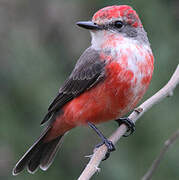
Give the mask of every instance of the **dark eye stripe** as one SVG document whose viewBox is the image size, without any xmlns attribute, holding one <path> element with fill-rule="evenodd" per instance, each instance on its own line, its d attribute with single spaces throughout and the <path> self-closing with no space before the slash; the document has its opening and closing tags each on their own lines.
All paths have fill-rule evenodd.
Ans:
<svg viewBox="0 0 179 180">
<path fill-rule="evenodd" d="M 112 22 L 102 25 L 98 25 L 102 31 L 102 29 L 108 30 L 109 29 L 114 29 L 114 28 L 119 30 L 120 29 L 126 24 L 122 21 L 118 20 L 113 22 Z"/>
</svg>

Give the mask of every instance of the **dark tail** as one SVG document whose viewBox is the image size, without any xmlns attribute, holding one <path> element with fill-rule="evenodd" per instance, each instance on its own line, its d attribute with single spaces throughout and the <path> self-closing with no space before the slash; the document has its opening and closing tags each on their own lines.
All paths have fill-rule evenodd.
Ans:
<svg viewBox="0 0 179 180">
<path fill-rule="evenodd" d="M 13 175 L 17 175 L 19 173 L 25 168 L 27 167 L 27 170 L 31 173 L 36 173 L 34 172 L 38 169 L 39 165 L 41 169 L 45 171 L 46 170 L 47 170 L 53 161 L 56 154 L 59 148 L 63 138 L 62 139 L 63 135 L 62 135 L 55 139 L 47 143 L 43 142 L 44 139 L 50 128 L 47 128 L 41 135 L 37 140 L 24 155 L 18 162 L 15 166 L 13 170 Z"/>
</svg>

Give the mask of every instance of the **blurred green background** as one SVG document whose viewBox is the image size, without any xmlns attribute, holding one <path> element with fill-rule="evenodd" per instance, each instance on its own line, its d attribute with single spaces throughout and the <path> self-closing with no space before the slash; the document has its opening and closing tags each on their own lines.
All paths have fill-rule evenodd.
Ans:
<svg viewBox="0 0 179 180">
<path fill-rule="evenodd" d="M 107 0 L 37 0 L 0 0 L 0 88 L 0 113 L 1 117 L 0 132 L 0 179 L 5 180 L 30 180 L 65 179 L 69 180 L 73 179 L 77 179 L 80 173 L 88 161 L 84 156 L 92 153 L 93 148 L 100 140 L 91 129 L 84 127 L 80 127 L 72 130 L 66 137 L 64 143 L 53 164 L 46 172 L 40 170 L 33 175 L 29 174 L 25 171 L 18 176 L 14 177 L 11 175 L 11 171 L 16 162 L 30 146 L 39 135 L 42 129 L 40 122 L 45 114 L 48 106 L 55 96 L 60 86 L 70 73 L 73 68 L 76 61 L 81 54 L 90 44 L 90 36 L 89 32 L 77 27 L 74 23 L 80 20 L 89 20 L 96 11 L 105 6 L 117 4 L 128 4 L 134 7 L 137 11 L 147 31 L 152 47 L 155 58 L 155 68 L 153 78 L 149 89 L 143 100 L 143 101 L 159 90 L 169 79 L 179 62 L 179 0 L 149 0 L 151 1 L 138 0 L 134 1 L 130 0 L 121 1 Z M 102 162 L 101 166 L 101 172 L 95 175 L 92 179 L 114 180 L 127 179 L 137 180 L 141 178 L 149 167 L 155 157 L 159 152 L 165 140 L 175 131 L 179 128 L 179 90 L 177 87 L 172 98 L 168 98 L 156 105 L 141 118 L 137 123 L 136 132 L 128 138 L 122 138 L 116 146 L 117 150 L 113 153 L 108 161 Z M 154 180 L 166 180 L 170 179 L 175 180 L 179 180 L 179 141 L 177 141 L 168 152 L 153 177 Z M 98 125 L 107 137 L 116 129 L 117 124 L 113 122 Z"/>
</svg>

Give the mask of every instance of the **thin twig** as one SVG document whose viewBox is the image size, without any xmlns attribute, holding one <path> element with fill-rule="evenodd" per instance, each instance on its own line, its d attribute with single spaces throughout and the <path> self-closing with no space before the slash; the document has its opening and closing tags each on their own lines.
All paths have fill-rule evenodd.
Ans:
<svg viewBox="0 0 179 180">
<path fill-rule="evenodd" d="M 166 142 L 165 140 L 164 146 L 161 150 L 160 153 L 153 162 L 151 166 L 147 172 L 143 177 L 142 180 L 150 180 L 155 170 L 156 170 L 165 154 L 171 146 L 171 145 L 175 144 L 174 143 L 177 139 L 178 137 L 179 139 L 179 128 Z"/>
<path fill-rule="evenodd" d="M 156 104 L 166 97 L 172 95 L 175 88 L 179 83 L 179 65 L 178 65 L 174 73 L 168 83 L 160 90 L 157 93 L 147 100 L 132 112 L 129 116 L 130 119 L 134 122 L 135 122 L 148 110 L 154 105 Z M 89 162 L 78 179 L 79 180 L 89 180 L 95 173 L 98 169 L 98 167 L 100 163 L 104 157 L 107 151 L 107 149 L 105 145 L 103 145 L 96 150 L 92 156 Z M 126 125 L 122 124 L 111 136 L 109 139 L 110 140 L 115 144 L 121 137 L 125 133 L 127 129 Z"/>
</svg>

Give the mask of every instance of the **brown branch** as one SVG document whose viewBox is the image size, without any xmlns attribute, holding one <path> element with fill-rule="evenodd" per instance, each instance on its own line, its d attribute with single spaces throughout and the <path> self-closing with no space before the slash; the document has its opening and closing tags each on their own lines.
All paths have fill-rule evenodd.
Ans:
<svg viewBox="0 0 179 180">
<path fill-rule="evenodd" d="M 179 139 L 179 128 L 166 142 L 165 140 L 164 146 L 161 150 L 160 153 L 153 162 L 151 166 L 147 172 L 143 177 L 142 180 L 150 180 L 155 170 L 156 170 L 165 154 L 171 146 L 171 145 L 175 144 L 174 143 L 177 139 L 178 137 Z"/>
<path fill-rule="evenodd" d="M 151 97 L 142 104 L 132 112 L 129 116 L 130 119 L 134 122 L 135 122 L 148 110 L 154 105 L 156 104 L 166 97 L 169 96 L 173 95 L 173 91 L 175 88 L 179 83 L 179 65 L 178 65 L 174 73 L 169 81 L 164 87 Z M 89 180 L 95 173 L 95 172 L 99 170 L 98 166 L 104 157 L 107 151 L 107 149 L 105 145 L 103 145 L 94 152 L 89 162 L 78 179 L 79 180 Z M 122 124 L 111 136 L 109 139 L 110 140 L 115 144 L 117 143 L 117 142 L 126 131 L 127 129 L 126 125 Z"/>
</svg>

